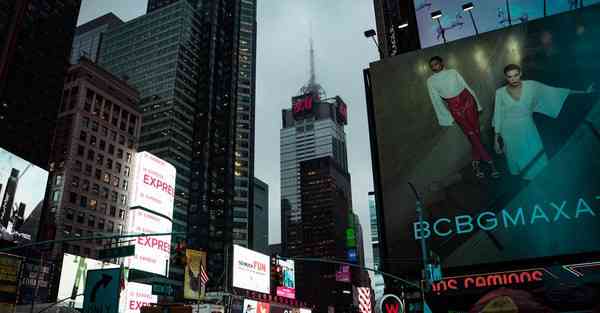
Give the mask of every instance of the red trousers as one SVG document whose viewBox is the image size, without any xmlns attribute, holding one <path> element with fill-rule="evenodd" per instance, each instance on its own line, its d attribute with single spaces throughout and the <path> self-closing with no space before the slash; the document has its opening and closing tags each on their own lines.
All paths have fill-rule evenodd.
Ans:
<svg viewBox="0 0 600 313">
<path fill-rule="evenodd" d="M 491 157 L 481 142 L 480 126 L 479 121 L 479 116 L 476 102 L 474 98 L 466 88 L 458 96 L 443 100 L 445 100 L 448 109 L 455 121 L 461 128 L 463 132 L 467 137 L 472 147 L 472 159 L 477 161 L 481 160 L 490 161 Z"/>
</svg>

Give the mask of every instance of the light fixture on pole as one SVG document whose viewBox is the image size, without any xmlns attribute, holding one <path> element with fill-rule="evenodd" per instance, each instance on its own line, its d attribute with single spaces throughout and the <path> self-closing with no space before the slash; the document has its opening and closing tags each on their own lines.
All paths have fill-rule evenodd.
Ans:
<svg viewBox="0 0 600 313">
<path fill-rule="evenodd" d="M 447 42 L 444 28 L 443 28 L 440 20 L 442 16 L 442 11 L 440 10 L 438 10 L 431 13 L 431 18 L 436 21 L 437 21 L 439 27 L 444 43 L 446 43 Z"/>
<path fill-rule="evenodd" d="M 463 5 L 462 6 L 463 11 L 468 12 L 470 16 L 475 32 L 476 36 L 477 35 L 479 34 L 478 29 L 475 22 L 472 11 L 474 7 L 473 3 L 471 2 L 470 2 Z"/>
<path fill-rule="evenodd" d="M 376 33 L 374 29 L 369 29 L 364 32 L 364 36 L 367 38 L 372 38 L 374 43 L 376 46 L 381 56 L 382 58 L 383 56 L 383 54 L 379 45 L 375 37 L 376 35 Z"/>
<path fill-rule="evenodd" d="M 401 22 L 397 27 L 398 29 L 402 29 L 408 27 L 409 25 L 409 23 L 407 22 Z"/>
<path fill-rule="evenodd" d="M 548 16 L 547 15 L 547 0 L 544 0 L 543 3 L 543 9 L 544 17 Z"/>
<path fill-rule="evenodd" d="M 511 17 L 510 8 L 509 0 L 506 0 L 505 2 L 506 4 L 507 16 L 509 24 L 510 25 L 512 25 L 512 21 Z"/>
</svg>

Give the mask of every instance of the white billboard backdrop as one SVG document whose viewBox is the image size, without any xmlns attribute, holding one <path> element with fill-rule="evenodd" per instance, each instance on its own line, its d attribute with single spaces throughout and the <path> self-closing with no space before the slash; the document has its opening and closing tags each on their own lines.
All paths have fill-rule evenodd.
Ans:
<svg viewBox="0 0 600 313">
<path fill-rule="evenodd" d="M 31 240 L 35 240 L 37 234 L 46 187 L 47 180 L 49 175 L 47 171 L 34 165 L 4 149 L 0 148 L 0 238 L 7 241 L 20 242 Z"/>
<path fill-rule="evenodd" d="M 158 296 L 152 294 L 152 286 L 147 284 L 128 282 L 126 285 L 125 289 L 121 294 L 121 298 L 126 300 L 120 302 L 121 308 L 120 306 L 119 312 L 128 313 L 140 313 L 140 309 L 144 306 L 148 306 L 152 304 L 158 303 Z"/>
<path fill-rule="evenodd" d="M 235 287 L 254 291 L 269 294 L 270 292 L 270 260 L 269 256 L 254 251 L 234 244 L 233 269 L 233 286 Z"/>
<path fill-rule="evenodd" d="M 130 194 L 130 207 L 140 206 L 154 212 L 165 216 L 170 219 L 172 218 L 175 191 L 176 171 L 175 167 L 169 163 L 147 152 L 140 152 L 136 154 L 133 184 Z"/>
<path fill-rule="evenodd" d="M 171 235 L 159 236 L 137 237 L 134 242 L 135 248 L 135 255 L 127 258 L 126 265 L 131 269 L 136 269 L 165 276 L 167 273 L 167 263 L 170 257 L 171 243 Z M 164 217 L 147 211 L 143 209 L 139 208 L 129 210 L 129 233 L 166 233 L 172 231 L 172 225 L 171 221 Z"/>
<path fill-rule="evenodd" d="M 68 300 L 62 303 L 61 306 L 70 306 L 71 303 L 74 303 L 74 308 L 83 309 L 83 296 L 87 274 L 87 270 L 106 269 L 118 268 L 118 265 L 110 263 L 105 263 L 94 259 L 68 254 L 64 254 L 63 258 L 58 295 L 58 300 L 66 299 L 72 296 L 73 292 L 77 295 L 82 294 L 74 300 Z"/>
</svg>

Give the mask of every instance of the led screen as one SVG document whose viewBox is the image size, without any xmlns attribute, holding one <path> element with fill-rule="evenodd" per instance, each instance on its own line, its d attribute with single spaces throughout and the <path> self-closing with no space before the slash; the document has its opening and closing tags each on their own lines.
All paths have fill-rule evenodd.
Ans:
<svg viewBox="0 0 600 313">
<path fill-rule="evenodd" d="M 269 256 L 257 252 L 234 244 L 233 269 L 233 286 L 239 288 L 250 290 L 267 294 L 270 294 L 270 269 Z"/>
<path fill-rule="evenodd" d="M 161 275 L 166 275 L 168 263 L 170 258 L 171 244 L 171 235 L 157 236 L 137 237 L 134 242 L 135 248 L 135 255 L 126 259 L 126 265 L 132 269 L 136 269 Z M 128 228 L 130 233 L 170 233 L 172 230 L 172 224 L 170 220 L 160 215 L 153 213 L 141 208 L 136 208 L 129 211 L 129 221 Z"/>
<path fill-rule="evenodd" d="M 425 237 L 429 248 L 439 257 L 444 267 L 451 267 L 599 251 L 600 243 L 600 180 L 597 175 L 600 171 L 600 105 L 597 90 L 599 86 L 600 4 L 575 12 L 556 15 L 473 37 L 391 58 L 372 64 L 370 69 L 373 105 L 372 117 L 375 129 L 388 259 L 420 259 L 419 239 Z M 417 262 L 390 262 L 385 266 L 393 273 L 418 273 L 420 266 Z M 413 182 L 423 199 L 424 224 L 418 223 L 414 196 L 408 182 Z M 428 61 L 438 55 L 443 61 L 438 60 Z"/>
<path fill-rule="evenodd" d="M 414 0 L 421 45 L 424 48 L 443 43 L 440 25 L 441 24 L 448 42 L 454 40 L 475 35 L 474 21 L 479 33 L 487 32 L 509 26 L 508 12 L 510 11 L 510 21 L 513 25 L 544 17 L 544 0 L 476 0 L 472 1 L 456 0 Z M 546 15 L 552 15 L 577 9 L 579 0 L 546 0 Z M 472 21 L 468 11 L 464 12 L 462 6 L 468 2 L 473 2 L 471 13 L 474 17 Z M 431 19 L 431 13 L 441 9 L 440 24 L 436 21 Z M 583 4 L 588 5 L 600 3 L 600 0 L 586 0 Z"/>
<path fill-rule="evenodd" d="M 15 242 L 20 242 L 32 240 L 36 240 L 37 231 L 39 224 L 44 196 L 48 177 L 48 172 L 13 154 L 4 149 L 0 148 L 0 239 Z M 57 181 L 54 183 L 58 186 L 63 183 L 60 175 Z M 60 192 L 50 194 L 54 197 L 60 198 Z"/>
<path fill-rule="evenodd" d="M 275 280 L 276 288 L 276 292 L 277 296 L 279 296 L 291 299 L 295 299 L 295 265 L 293 260 L 277 259 L 276 266 L 276 282 Z"/>
<path fill-rule="evenodd" d="M 141 152 L 136 154 L 133 186 L 130 197 L 130 206 L 133 207 L 139 206 L 170 219 L 172 218 L 175 189 L 176 169 L 169 163 L 147 152 Z"/>
</svg>

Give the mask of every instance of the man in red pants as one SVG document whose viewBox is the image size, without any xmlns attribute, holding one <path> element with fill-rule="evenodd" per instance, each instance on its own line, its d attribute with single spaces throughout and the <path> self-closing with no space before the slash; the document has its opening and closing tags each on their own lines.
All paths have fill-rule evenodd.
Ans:
<svg viewBox="0 0 600 313">
<path fill-rule="evenodd" d="M 481 142 L 481 137 L 479 119 L 479 113 L 482 109 L 477 99 L 475 94 L 457 71 L 453 69 L 446 69 L 442 58 L 438 56 L 434 56 L 430 60 L 429 64 L 433 74 L 427 81 L 427 86 L 438 121 L 441 126 L 451 126 L 456 122 L 461 128 L 463 132 L 467 137 L 472 147 L 472 165 L 474 173 L 479 179 L 485 176 L 480 167 L 481 160 L 485 162 L 490 166 L 492 178 L 499 178 L 499 173 L 495 167 L 491 157 Z"/>
</svg>

